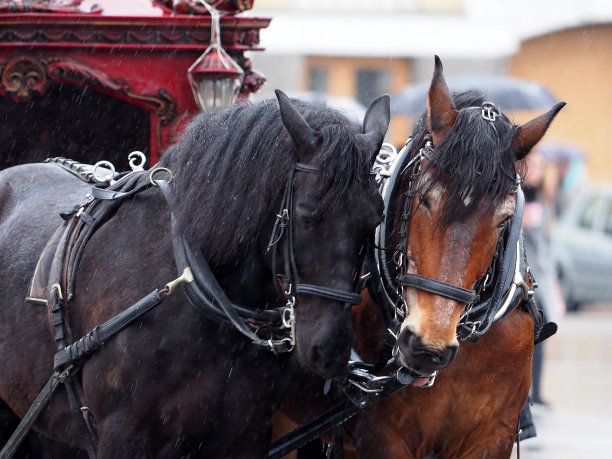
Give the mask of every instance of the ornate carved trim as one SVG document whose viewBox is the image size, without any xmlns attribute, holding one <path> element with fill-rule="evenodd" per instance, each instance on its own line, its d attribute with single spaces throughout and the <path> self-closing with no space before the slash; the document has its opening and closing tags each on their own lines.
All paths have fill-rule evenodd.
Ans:
<svg viewBox="0 0 612 459">
<path fill-rule="evenodd" d="M 0 79 L 0 94 L 8 96 L 19 102 L 27 102 L 34 96 L 42 96 L 50 85 L 67 82 L 99 89 L 135 104 L 147 106 L 154 109 L 157 117 L 163 126 L 168 125 L 177 116 L 176 107 L 176 101 L 166 90 L 161 89 L 155 94 L 135 94 L 128 83 L 120 79 L 114 79 L 102 72 L 82 62 L 67 58 L 49 58 L 37 59 L 30 57 L 20 56 L 7 61 L 0 61 L 1 74 Z"/>
<path fill-rule="evenodd" d="M 74 24 L 67 25 L 47 24 L 39 24 L 35 27 L 28 24 L 0 24 L 0 44 L 20 43 L 27 44 L 69 44 L 84 47 L 91 45 L 108 45 L 112 46 L 129 45 L 147 46 L 154 47 L 165 46 L 180 47 L 185 45 L 200 48 L 206 48 L 210 42 L 210 31 L 208 27 L 197 28 L 193 27 L 173 27 L 167 26 L 142 29 L 127 25 L 98 28 L 93 28 L 85 24 Z M 251 27 L 245 25 L 241 27 L 222 28 L 221 37 L 222 45 L 229 50 L 238 50 L 257 49 L 260 42 L 259 31 L 260 25 L 255 25 Z"/>
<path fill-rule="evenodd" d="M 85 11 L 80 8 L 81 0 L 72 0 L 68 2 L 64 0 L 0 0 L 0 13 L 27 13 L 31 12 L 54 13 L 76 13 L 80 14 L 87 13 L 99 13 L 103 10 L 97 5 L 93 5 L 89 11 Z"/>
</svg>

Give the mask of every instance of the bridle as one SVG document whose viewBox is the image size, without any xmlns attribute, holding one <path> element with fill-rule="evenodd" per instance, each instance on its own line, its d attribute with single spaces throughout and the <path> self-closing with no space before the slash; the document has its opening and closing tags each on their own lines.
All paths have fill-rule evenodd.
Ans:
<svg viewBox="0 0 612 459">
<path fill-rule="evenodd" d="M 418 154 L 409 162 L 405 169 L 409 176 L 408 189 L 405 194 L 405 198 L 401 220 L 401 227 L 399 233 L 399 242 L 395 250 L 393 258 L 400 271 L 397 281 L 400 287 L 411 287 L 431 293 L 466 304 L 472 304 L 480 298 L 476 290 L 468 290 L 448 283 L 424 276 L 407 272 L 408 260 L 407 261 L 409 228 L 412 216 L 414 197 L 418 194 L 416 190 L 422 159 L 431 159 L 432 143 L 430 139 L 426 139 L 425 145 L 420 149 Z"/>
<path fill-rule="evenodd" d="M 392 304 L 393 316 L 393 327 L 388 326 L 390 334 L 397 339 L 400 323 L 406 316 L 406 306 L 403 296 L 403 288 L 410 287 L 425 291 L 466 304 L 471 304 L 479 300 L 479 294 L 474 290 L 468 290 L 458 286 L 418 274 L 408 273 L 408 238 L 413 209 L 413 203 L 423 159 L 431 159 L 432 147 L 431 137 L 427 136 L 424 144 L 413 158 L 408 157 L 413 138 L 409 138 L 406 144 L 398 154 L 389 179 L 385 184 L 382 191 L 385 203 L 385 208 L 389 209 L 392 196 L 401 177 L 408 176 L 408 184 L 403 195 L 404 201 L 400 217 L 401 223 L 398 234 L 399 240 L 393 251 L 392 260 L 386 260 L 386 254 L 390 252 L 386 246 L 386 239 L 391 222 L 391 218 L 386 218 L 379 228 L 377 236 L 378 267 L 380 271 L 380 276 L 387 299 L 387 304 Z M 388 263 L 393 263 L 394 268 L 398 275 L 394 276 L 389 272 Z"/>
<path fill-rule="evenodd" d="M 375 262 L 369 264 L 375 268 L 379 285 L 374 296 L 382 308 L 392 312 L 383 313 L 388 330 L 396 342 L 401 322 L 407 315 L 403 292 L 405 288 L 416 288 L 466 305 L 457 328 L 457 336 L 464 340 L 477 341 L 495 321 L 500 320 L 518 304 L 517 298 L 520 294 L 526 299 L 530 293 L 525 280 L 529 274 L 525 260 L 521 236 L 521 226 L 524 198 L 517 179 L 515 215 L 498 240 L 496 254 L 485 276 L 470 290 L 438 280 L 408 272 L 408 237 L 413 210 L 413 204 L 423 159 L 431 159 L 433 148 L 430 136 L 425 136 L 424 143 L 415 156 L 410 159 L 411 137 L 397 155 L 382 189 L 385 207 L 388 211 L 385 220 L 377 230 Z M 393 223 L 393 217 L 389 211 L 393 199 L 397 197 L 401 177 L 409 177 L 406 190 L 402 196 L 405 200 L 399 217 L 401 221 L 397 244 L 392 250 L 385 245 Z"/>
<path fill-rule="evenodd" d="M 340 302 L 346 305 L 356 305 L 362 302 L 359 294 L 323 286 L 300 283 L 294 249 L 294 241 L 293 222 L 294 218 L 293 199 L 295 172 L 318 173 L 319 169 L 304 163 L 296 162 L 289 172 L 287 183 L 279 211 L 276 218 L 266 250 L 272 252 L 272 269 L 274 276 L 274 284 L 279 290 L 282 283 L 282 293 L 287 299 L 287 306 L 293 308 L 297 295 L 304 294 L 313 295 Z M 279 245 L 282 245 L 284 273 L 279 274 L 277 268 Z"/>
</svg>

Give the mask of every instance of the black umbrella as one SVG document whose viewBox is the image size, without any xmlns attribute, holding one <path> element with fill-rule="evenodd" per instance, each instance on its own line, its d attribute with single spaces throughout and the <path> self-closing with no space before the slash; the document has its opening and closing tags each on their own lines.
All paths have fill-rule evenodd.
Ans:
<svg viewBox="0 0 612 459">
<path fill-rule="evenodd" d="M 501 110 L 538 110 L 549 109 L 558 102 L 555 96 L 544 86 L 537 82 L 500 75 L 465 75 L 446 79 L 450 92 L 460 92 L 472 89 L 479 89 L 485 92 L 487 99 L 491 101 Z M 392 97 L 391 104 L 391 113 L 396 114 L 415 115 L 421 113 L 426 107 L 426 99 L 430 84 L 429 81 L 417 84 L 409 85 L 403 88 L 401 92 Z"/>
</svg>

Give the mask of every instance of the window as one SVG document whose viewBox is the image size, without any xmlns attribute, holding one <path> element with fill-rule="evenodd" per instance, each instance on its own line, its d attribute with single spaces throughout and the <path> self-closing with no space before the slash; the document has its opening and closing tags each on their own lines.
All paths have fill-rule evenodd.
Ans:
<svg viewBox="0 0 612 459">
<path fill-rule="evenodd" d="M 85 87 L 67 84 L 51 85 L 43 97 L 33 97 L 29 103 L 15 102 L 9 97 L 0 97 L 0 119 L 3 123 L 0 132 L 0 145 L 4 146 L 0 154 L 0 169 L 25 163 L 42 161 L 49 157 L 63 156 L 84 163 L 93 164 L 102 159 L 112 162 L 119 171 L 129 170 L 127 155 L 132 151 L 139 150 L 148 155 L 150 148 L 150 114 L 145 110 L 107 94 Z"/>
<path fill-rule="evenodd" d="M 309 87 L 310 91 L 316 92 L 324 94 L 327 93 L 328 81 L 329 72 L 327 68 L 323 67 L 314 67 L 310 69 L 309 80 Z"/>
<path fill-rule="evenodd" d="M 390 72 L 386 70 L 366 69 L 357 70 L 357 100 L 365 106 L 367 107 L 374 99 L 385 93 L 390 92 Z"/>
</svg>

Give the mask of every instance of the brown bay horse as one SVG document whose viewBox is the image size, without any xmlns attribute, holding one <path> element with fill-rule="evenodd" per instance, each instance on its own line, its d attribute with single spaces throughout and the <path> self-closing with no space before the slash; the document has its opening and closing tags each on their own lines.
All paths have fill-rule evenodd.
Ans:
<svg viewBox="0 0 612 459">
<path fill-rule="evenodd" d="M 412 373 L 412 383 L 392 396 L 357 414 L 343 426 L 345 457 L 382 458 L 509 458 L 516 437 L 519 414 L 528 397 L 534 341 L 541 338 L 541 319 L 528 291 L 529 277 L 519 242 L 522 211 L 522 194 L 517 177 L 523 160 L 544 134 L 563 103 L 524 125 L 515 125 L 477 90 L 451 96 L 443 76 L 441 63 L 437 57 L 430 91 L 428 113 L 418 122 L 401 164 L 395 166 L 396 184 L 390 199 L 385 196 L 386 218 L 378 233 L 376 250 L 383 253 L 376 268 L 389 285 L 365 295 L 363 304 L 354 311 L 356 338 L 355 349 L 362 359 L 373 364 L 381 361 L 380 356 L 395 355 L 394 361 Z M 313 401 L 302 394 L 288 392 L 281 415 L 300 423 L 321 413 L 337 396 L 322 394 L 323 382 L 314 378 L 309 383 L 320 392 Z M 389 341 L 388 327 L 396 337 Z M 385 309 L 391 298 L 393 307 Z"/>
<path fill-rule="evenodd" d="M 531 359 L 534 342 L 534 325 L 530 315 L 523 307 L 517 307 L 502 320 L 494 324 L 477 342 L 461 342 L 454 362 L 438 374 L 433 385 L 427 388 L 408 387 L 356 416 L 345 428 L 346 457 L 417 458 L 433 457 L 438 458 L 496 458 L 509 457 L 516 439 L 518 418 L 529 392 L 531 372 Z M 376 307 L 370 300 L 363 303 L 364 312 L 373 313 Z"/>
</svg>

